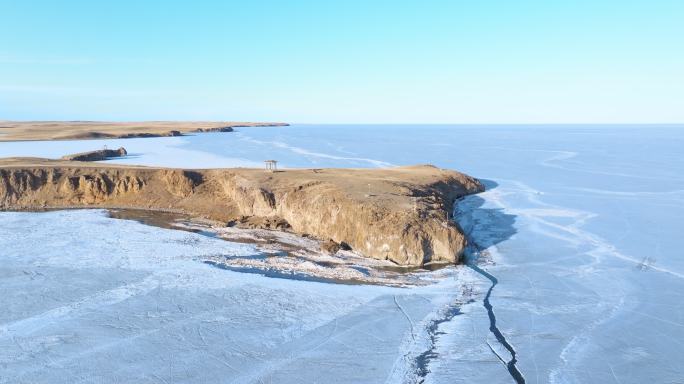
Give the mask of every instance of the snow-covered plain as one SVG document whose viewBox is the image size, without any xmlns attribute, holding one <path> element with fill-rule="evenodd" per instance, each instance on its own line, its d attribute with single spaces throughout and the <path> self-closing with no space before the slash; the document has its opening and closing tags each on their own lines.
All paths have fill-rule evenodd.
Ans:
<svg viewBox="0 0 684 384">
<path fill-rule="evenodd" d="M 147 382 L 415 382 L 423 376 L 428 383 L 513 383 L 506 363 L 512 354 L 490 330 L 491 321 L 483 302 L 492 281 L 469 267 L 448 268 L 435 273 L 436 285 L 408 288 L 339 285 L 279 279 L 222 270 L 199 262 L 204 255 L 247 255 L 256 249 L 188 233 L 145 226 L 137 222 L 109 219 L 100 210 L 40 213 L 0 213 L 0 296 L 5 309 L 0 316 L 0 382 Z M 681 382 L 684 378 L 680 357 L 684 351 L 684 257 L 679 246 L 684 216 L 684 126 L 294 126 L 278 128 L 241 128 L 237 132 L 186 137 L 105 141 L 109 147 L 123 145 L 134 155 L 125 162 L 198 168 L 259 165 L 263 159 L 275 158 L 288 167 L 370 167 L 424 163 L 460 170 L 485 180 L 489 191 L 466 198 L 459 204 L 460 222 L 478 245 L 470 251 L 477 267 L 498 280 L 489 297 L 497 327 L 516 356 L 516 367 L 528 383 L 605 383 Z M 0 156 L 53 156 L 101 147 L 105 142 L 0 143 Z"/>
</svg>

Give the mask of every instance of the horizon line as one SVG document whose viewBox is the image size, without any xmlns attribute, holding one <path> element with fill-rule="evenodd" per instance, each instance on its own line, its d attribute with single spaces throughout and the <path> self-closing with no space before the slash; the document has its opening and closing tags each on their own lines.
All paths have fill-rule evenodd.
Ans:
<svg viewBox="0 0 684 384">
<path fill-rule="evenodd" d="M 309 125 L 448 125 L 471 126 L 481 126 L 504 125 L 513 126 L 518 125 L 522 126 L 541 125 L 573 126 L 586 125 L 684 125 L 684 122 L 570 122 L 488 122 L 379 122 L 292 122 L 272 120 L 243 120 L 221 119 L 172 119 L 168 120 L 160 119 L 142 119 L 110 120 L 104 119 L 100 120 L 84 119 L 41 119 L 37 120 L 31 119 L 0 119 L 1 123 L 30 123 L 72 122 L 91 123 L 137 123 L 170 122 L 198 122 L 217 123 L 221 122 L 232 123 L 257 123 L 270 124 Z"/>
</svg>

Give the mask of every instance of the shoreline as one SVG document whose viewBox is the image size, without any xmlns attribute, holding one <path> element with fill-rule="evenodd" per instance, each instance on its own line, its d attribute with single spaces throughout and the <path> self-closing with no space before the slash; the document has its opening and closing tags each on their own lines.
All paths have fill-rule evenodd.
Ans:
<svg viewBox="0 0 684 384">
<path fill-rule="evenodd" d="M 410 267 L 397 265 L 389 261 L 370 259 L 356 252 L 340 250 L 335 252 L 327 252 L 322 246 L 325 242 L 319 239 L 279 230 L 250 229 L 225 227 L 222 222 L 196 218 L 187 213 L 167 210 L 100 207 L 47 207 L 39 209 L 5 210 L 0 212 L 31 213 L 40 213 L 81 210 L 94 211 L 105 211 L 105 217 L 112 219 L 132 221 L 152 227 L 186 232 L 233 243 L 253 245 L 261 254 L 245 257 L 227 257 L 215 256 L 204 258 L 197 261 L 216 267 L 242 273 L 253 273 L 268 277 L 335 284 L 356 285 L 376 285 L 396 287 L 408 287 L 429 285 L 435 283 L 428 273 L 456 265 L 450 263 L 434 264 L 421 267 Z"/>
<path fill-rule="evenodd" d="M 289 123 L 277 122 L 225 122 L 189 121 L 185 122 L 169 121 L 119 122 L 78 121 L 0 121 L 0 142 L 31 141 L 53 141 L 138 138 L 170 137 L 183 136 L 194 133 L 213 132 L 230 132 L 239 127 L 266 127 L 289 126 Z"/>
</svg>

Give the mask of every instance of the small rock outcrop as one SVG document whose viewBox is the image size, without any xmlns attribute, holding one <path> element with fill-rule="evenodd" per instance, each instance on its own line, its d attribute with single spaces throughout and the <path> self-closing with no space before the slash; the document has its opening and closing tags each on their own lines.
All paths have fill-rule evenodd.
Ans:
<svg viewBox="0 0 684 384">
<path fill-rule="evenodd" d="M 194 131 L 195 132 L 201 133 L 214 132 L 232 132 L 234 131 L 233 127 L 227 126 L 223 127 L 205 128 L 199 128 Z"/>
<path fill-rule="evenodd" d="M 121 147 L 115 150 L 111 149 L 104 149 L 85 152 L 63 156 L 61 160 L 74 161 L 82 161 L 84 162 L 101 161 L 113 158 L 123 157 L 127 155 L 126 148 Z"/>
<path fill-rule="evenodd" d="M 241 228 L 257 229 L 284 230 L 291 229 L 291 227 L 287 221 L 277 216 L 241 216 L 241 217 L 228 222 L 226 226 L 233 226 Z"/>
<path fill-rule="evenodd" d="M 330 254 L 335 254 L 341 249 L 340 244 L 331 239 L 325 240 L 327 241 L 322 242 L 320 246 L 322 251 L 323 251 Z"/>
</svg>

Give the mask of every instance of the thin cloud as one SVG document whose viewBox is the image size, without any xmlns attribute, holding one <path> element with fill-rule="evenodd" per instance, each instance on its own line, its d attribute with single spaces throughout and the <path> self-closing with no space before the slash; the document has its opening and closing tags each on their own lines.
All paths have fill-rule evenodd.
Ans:
<svg viewBox="0 0 684 384">
<path fill-rule="evenodd" d="M 38 94 L 64 96 L 87 97 L 107 98 L 112 97 L 154 97 L 174 95 L 183 95 L 183 92 L 175 91 L 145 90 L 147 89 L 134 90 L 130 89 L 111 90 L 107 90 L 100 88 L 74 87 L 62 86 L 47 86 L 25 85 L 0 85 L 0 93 L 17 93 Z"/>
<path fill-rule="evenodd" d="M 87 58 L 34 58 L 0 55 L 0 64 L 20 64 L 27 65 L 25 64 L 48 65 L 85 65 L 94 64 L 95 60 Z"/>
<path fill-rule="evenodd" d="M 135 57 L 117 57 L 102 59 L 98 59 L 82 57 L 75 57 L 71 58 L 61 57 L 26 57 L 8 54 L 0 54 L 0 64 L 42 65 L 89 65 L 105 63 L 136 64 L 152 64 L 159 63 L 159 60 Z"/>
</svg>

